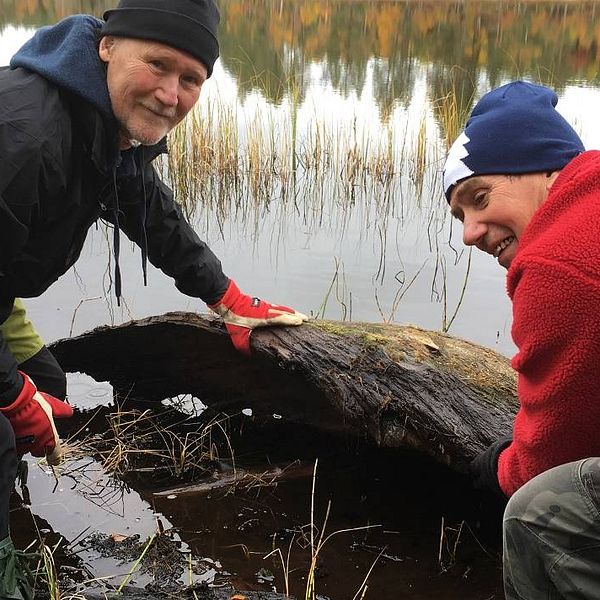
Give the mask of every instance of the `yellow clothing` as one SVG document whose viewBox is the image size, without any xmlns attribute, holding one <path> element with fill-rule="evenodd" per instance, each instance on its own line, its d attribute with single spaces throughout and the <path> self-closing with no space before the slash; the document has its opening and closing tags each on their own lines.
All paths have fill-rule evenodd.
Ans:
<svg viewBox="0 0 600 600">
<path fill-rule="evenodd" d="M 0 325 L 0 331 L 6 342 L 17 363 L 21 364 L 39 352 L 44 345 L 44 342 L 34 328 L 32 323 L 27 317 L 24 305 L 20 299 L 16 299 L 11 313 L 7 320 Z"/>
</svg>

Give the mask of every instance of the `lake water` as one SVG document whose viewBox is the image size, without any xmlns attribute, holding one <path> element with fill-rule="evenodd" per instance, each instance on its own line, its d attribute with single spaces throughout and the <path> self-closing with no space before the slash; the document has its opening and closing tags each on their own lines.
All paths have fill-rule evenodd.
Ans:
<svg viewBox="0 0 600 600">
<path fill-rule="evenodd" d="M 560 96 L 559 109 L 575 126 L 590 149 L 600 143 L 600 125 L 594 116 L 599 97 L 597 56 L 600 26 L 595 3 L 311 2 L 229 1 L 222 2 L 221 57 L 199 104 L 234 107 L 242 147 L 256 117 L 273 123 L 272 129 L 285 138 L 292 116 L 296 123 L 298 148 L 307 143 L 318 125 L 335 136 L 330 146 L 350 146 L 352 136 L 373 146 L 392 133 L 396 150 L 405 148 L 391 184 L 384 189 L 370 182 L 353 184 L 352 197 L 337 185 L 320 186 L 321 196 L 307 189 L 310 173 L 296 188 L 293 202 L 283 202 L 278 188 L 258 203 L 251 192 L 242 195 L 234 208 L 219 209 L 209 197 L 195 198 L 195 227 L 222 260 L 226 273 L 235 279 L 244 291 L 318 315 L 337 270 L 338 278 L 324 310 L 326 318 L 377 321 L 385 319 L 439 329 L 443 322 L 443 262 L 446 274 L 448 319 L 459 301 L 469 258 L 462 245 L 459 225 L 451 230 L 439 184 L 446 130 L 439 99 L 453 96 L 463 115 L 483 91 L 519 76 L 555 85 Z M 32 317 L 48 340 L 83 331 L 102 323 L 115 322 L 176 309 L 205 311 L 203 303 L 181 296 L 160 272 L 151 272 L 148 289 L 142 286 L 138 250 L 123 250 L 124 309 L 117 309 L 108 291 L 107 247 L 102 234 L 92 232 L 78 266 L 40 298 L 28 301 Z M 492 258 L 474 253 L 463 300 L 450 332 L 511 355 L 510 305 L 504 294 L 504 273 Z M 2 0 L 0 18 L 0 63 L 4 63 L 36 27 L 80 11 L 101 15 L 110 2 L 22 2 Z M 424 182 L 418 199 L 411 172 L 416 132 L 423 126 L 427 138 Z"/>
<path fill-rule="evenodd" d="M 199 119 L 209 119 L 216 140 L 229 114 L 235 121 L 240 183 L 232 188 L 212 163 L 204 167 L 208 173 L 192 192 L 181 196 L 197 230 L 221 259 L 225 270 L 246 292 L 326 318 L 411 323 L 437 330 L 450 320 L 464 290 L 464 297 L 449 332 L 511 355 L 514 349 L 510 337 L 511 311 L 505 292 L 504 272 L 491 257 L 474 252 L 471 258 L 461 242 L 460 224 L 451 223 L 439 184 L 446 141 L 459 132 L 448 113 L 449 106 L 465 116 L 476 99 L 490 88 L 520 77 L 554 86 L 560 96 L 558 110 L 575 126 L 588 148 L 600 148 L 599 93 L 600 11 L 595 2 L 489 2 L 221 0 L 221 55 L 213 76 L 203 89 L 198 110 Z M 109 250 L 103 230 L 91 230 L 79 264 L 41 297 L 26 301 L 32 318 L 48 342 L 92 327 L 174 310 L 206 311 L 202 302 L 182 296 L 161 273 L 151 268 L 148 288 L 142 285 L 139 251 L 126 243 L 121 251 L 124 305 L 118 309 L 110 292 Z M 100 15 L 113 4 L 105 1 L 0 0 L 0 64 L 7 64 L 12 54 L 39 27 L 78 12 Z M 450 598 L 443 582 L 423 584 L 411 579 L 400 597 Z M 263 166 L 272 158 L 278 174 L 273 181 L 256 182 L 256 139 L 264 140 Z M 174 168 L 184 180 L 198 178 L 199 163 L 184 158 Z M 498 574 L 493 566 L 492 587 L 476 586 L 470 598 L 496 597 Z M 38 507 L 48 520 L 62 520 L 52 499 Z M 391 156 L 393 169 L 382 176 L 375 168 Z M 424 538 L 435 540 L 436 520 Z M 148 514 L 147 503 L 132 510 Z M 152 514 L 146 517 L 148 531 L 153 527 Z M 298 163 L 285 163 L 294 154 Z M 421 597 L 412 593 L 421 585 Z"/>
</svg>

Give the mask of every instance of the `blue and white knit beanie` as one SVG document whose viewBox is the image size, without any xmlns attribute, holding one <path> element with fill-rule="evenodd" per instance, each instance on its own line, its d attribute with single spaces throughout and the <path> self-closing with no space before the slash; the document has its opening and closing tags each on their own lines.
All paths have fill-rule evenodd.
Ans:
<svg viewBox="0 0 600 600">
<path fill-rule="evenodd" d="M 554 91 L 546 87 L 522 81 L 515 81 L 493 90 L 484 95 L 475 106 L 463 132 L 452 145 L 447 157 L 443 174 L 444 193 L 448 201 L 453 187 L 461 180 L 474 175 L 493 174 L 517 174 L 549 171 L 561 169 L 573 158 L 585 150 L 582 141 L 574 130 L 555 109 L 558 99 Z"/>
</svg>

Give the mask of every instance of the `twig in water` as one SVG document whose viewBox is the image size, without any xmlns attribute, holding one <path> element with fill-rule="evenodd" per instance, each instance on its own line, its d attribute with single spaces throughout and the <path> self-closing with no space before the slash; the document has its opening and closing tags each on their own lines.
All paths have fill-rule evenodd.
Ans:
<svg viewBox="0 0 600 600">
<path fill-rule="evenodd" d="M 155 532 L 148 540 L 141 554 L 132 567 L 118 588 L 116 593 L 120 594 L 127 583 L 145 556 L 155 539 L 157 534 Z"/>
<path fill-rule="evenodd" d="M 69 336 L 67 337 L 72 337 L 75 318 L 78 310 L 82 305 L 85 302 L 97 300 L 101 300 L 103 298 L 101 297 L 96 297 L 92 298 L 89 298 L 80 300 L 80 301 L 74 310 L 72 317 L 69 332 Z"/>
</svg>

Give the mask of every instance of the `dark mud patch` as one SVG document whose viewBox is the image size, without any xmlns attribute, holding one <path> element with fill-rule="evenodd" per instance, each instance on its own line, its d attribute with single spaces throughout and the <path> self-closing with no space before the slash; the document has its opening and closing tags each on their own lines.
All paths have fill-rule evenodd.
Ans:
<svg viewBox="0 0 600 600">
<path fill-rule="evenodd" d="M 90 551 L 97 552 L 101 557 L 118 559 L 125 563 L 132 563 L 139 560 L 139 568 L 141 573 L 146 573 L 152 578 L 152 582 L 146 587 L 152 590 L 181 589 L 181 578 L 186 569 L 186 561 L 181 549 L 181 544 L 171 539 L 165 534 L 157 534 L 145 540 L 141 540 L 139 535 L 124 536 L 116 534 L 111 535 L 98 532 L 89 536 L 83 541 L 82 546 Z"/>
</svg>

